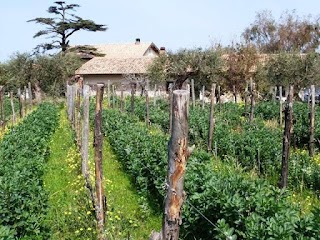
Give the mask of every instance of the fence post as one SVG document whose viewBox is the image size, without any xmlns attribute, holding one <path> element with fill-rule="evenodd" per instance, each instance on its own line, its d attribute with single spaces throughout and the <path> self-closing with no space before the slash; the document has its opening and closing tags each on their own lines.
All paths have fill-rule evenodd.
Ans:
<svg viewBox="0 0 320 240">
<path fill-rule="evenodd" d="M 205 86 L 203 86 L 202 89 L 202 109 L 204 109 L 205 105 L 205 99 L 204 101 L 205 95 Z"/>
<path fill-rule="evenodd" d="M 195 92 L 194 79 L 191 79 L 191 85 L 192 99 L 192 107 L 195 108 Z"/>
<path fill-rule="evenodd" d="M 14 92 L 10 91 L 10 99 L 12 111 L 12 124 L 14 125 L 16 121 L 16 117 L 14 105 L 13 93 Z"/>
<path fill-rule="evenodd" d="M 173 85 L 171 82 L 169 85 L 169 134 L 173 133 L 172 132 L 172 121 L 173 115 L 172 117 L 173 113 Z"/>
<path fill-rule="evenodd" d="M 5 124 L 5 116 L 4 109 L 5 111 L 4 106 L 4 86 L 0 86 L 0 106 L 1 122 L 1 126 L 4 126 Z"/>
<path fill-rule="evenodd" d="M 21 94 L 21 90 L 22 89 L 18 88 L 18 92 L 19 106 L 19 111 L 20 119 L 24 118 L 23 117 L 23 103 Z"/>
<path fill-rule="evenodd" d="M 250 117 L 250 122 L 253 122 L 254 116 L 255 100 L 255 83 L 252 83 L 251 92 L 251 102 Z"/>
<path fill-rule="evenodd" d="M 285 108 L 285 124 L 283 138 L 283 144 L 282 159 L 281 176 L 279 184 L 279 188 L 286 188 L 288 184 L 288 172 L 290 148 L 290 144 L 293 127 L 293 86 L 289 86 L 289 92 L 287 102 Z"/>
<path fill-rule="evenodd" d="M 181 208 L 185 198 L 185 192 L 183 191 L 184 183 L 184 177 L 187 161 L 190 155 L 188 147 L 188 123 L 187 100 L 190 94 L 185 90 L 175 90 L 173 93 L 173 112 L 174 110 L 173 119 L 172 132 L 169 143 L 168 150 L 168 163 L 167 192 L 165 202 L 165 206 L 162 230 L 162 239 L 166 239 L 179 240 L 179 231 L 182 220 L 182 210 Z"/>
<path fill-rule="evenodd" d="M 145 117 L 146 125 L 148 126 L 150 125 L 150 121 L 149 110 L 149 101 L 148 90 L 146 87 L 145 91 L 146 103 L 146 119 Z"/>
<path fill-rule="evenodd" d="M 310 126 L 309 133 L 310 131 L 309 148 L 309 156 L 312 157 L 314 156 L 314 143 L 315 139 L 314 135 L 315 129 L 315 86 L 313 85 L 311 85 L 311 100 L 310 117 Z"/>
<path fill-rule="evenodd" d="M 26 115 L 27 113 L 27 88 L 28 87 L 24 86 L 24 111 Z"/>
<path fill-rule="evenodd" d="M 29 95 L 28 93 L 29 97 L 29 105 L 31 111 L 32 109 L 32 93 L 31 82 L 28 82 L 28 91 Z"/>
<path fill-rule="evenodd" d="M 104 84 L 97 84 L 96 102 L 95 113 L 94 141 L 94 157 L 95 161 L 96 191 L 96 197 L 97 201 L 96 208 L 96 212 L 98 228 L 98 238 L 102 240 L 104 235 L 105 211 L 106 198 L 104 194 L 103 183 L 102 160 L 103 137 L 102 132 L 102 111 L 101 113 L 102 107 L 103 94 Z"/>
<path fill-rule="evenodd" d="M 282 125 L 283 113 L 282 98 L 282 86 L 279 86 L 279 103 L 280 107 L 279 112 L 279 123 L 281 127 Z"/>
<path fill-rule="evenodd" d="M 216 84 L 212 84 L 211 91 L 211 99 L 210 108 L 209 125 L 208 142 L 208 152 L 211 152 L 212 150 L 212 143 L 214 127 L 215 123 L 214 112 L 215 98 Z"/>
<path fill-rule="evenodd" d="M 131 86 L 131 114 L 134 114 L 134 104 L 135 98 L 134 100 L 135 96 L 135 85 L 132 81 Z"/>
<path fill-rule="evenodd" d="M 157 90 L 157 86 L 155 83 L 154 88 L 154 107 L 156 106 L 157 96 L 156 98 Z"/>
</svg>

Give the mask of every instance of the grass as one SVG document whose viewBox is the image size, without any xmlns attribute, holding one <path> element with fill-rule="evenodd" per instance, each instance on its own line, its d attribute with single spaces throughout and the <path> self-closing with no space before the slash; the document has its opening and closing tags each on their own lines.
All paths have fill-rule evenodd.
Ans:
<svg viewBox="0 0 320 240">
<path fill-rule="evenodd" d="M 160 231 L 162 220 L 162 214 L 153 212 L 150 207 L 147 199 L 139 194 L 131 182 L 131 178 L 123 171 L 122 167 L 112 149 L 106 138 L 103 139 L 103 163 L 104 185 L 107 201 L 106 233 L 109 240 L 114 239 L 118 240 L 123 239 L 137 240 L 144 239 L 149 239 L 152 230 Z M 89 144 L 90 148 L 90 162 L 91 176 L 94 171 L 93 154 L 93 149 L 92 144 Z M 92 134 L 91 135 L 91 139 L 93 139 Z"/>
<path fill-rule="evenodd" d="M 63 108 L 60 113 L 60 124 L 53 136 L 50 145 L 50 156 L 47 163 L 47 169 L 44 175 L 44 185 L 49 197 L 48 206 L 48 211 L 46 221 L 47 226 L 51 229 L 51 240 L 78 239 L 96 239 L 95 226 L 95 216 L 84 185 L 84 180 L 81 174 L 81 159 L 77 148 L 74 143 L 72 130 L 66 116 L 66 110 Z"/>
</svg>

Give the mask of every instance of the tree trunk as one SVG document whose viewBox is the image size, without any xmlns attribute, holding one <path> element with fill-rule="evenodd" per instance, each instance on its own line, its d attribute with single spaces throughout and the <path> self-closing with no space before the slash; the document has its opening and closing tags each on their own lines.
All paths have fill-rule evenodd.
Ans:
<svg viewBox="0 0 320 240">
<path fill-rule="evenodd" d="M 183 191 L 184 181 L 184 177 L 187 161 L 190 154 L 188 148 L 188 125 L 187 98 L 189 97 L 189 93 L 184 90 L 175 90 L 173 93 L 173 121 L 172 134 L 169 142 L 168 151 L 168 164 L 169 162 L 168 171 L 167 184 L 168 188 L 166 197 L 162 231 L 162 239 L 179 240 L 179 231 L 182 220 L 182 212 L 181 208 L 185 198 L 185 192 Z"/>
<path fill-rule="evenodd" d="M 96 197 L 97 201 L 96 206 L 96 212 L 98 232 L 98 239 L 104 239 L 104 233 L 103 235 L 104 230 L 105 216 L 105 209 L 106 199 L 104 194 L 103 183 L 102 160 L 103 137 L 102 132 L 102 105 L 104 84 L 97 84 L 96 102 L 95 113 L 94 139 L 94 157 L 95 161 L 96 191 Z"/>
<path fill-rule="evenodd" d="M 212 150 L 212 143 L 214 127 L 215 123 L 214 112 L 215 98 L 216 84 L 212 84 L 211 91 L 211 96 L 210 113 L 209 120 L 210 124 L 209 124 L 208 141 L 208 152 L 211 152 Z"/>
<path fill-rule="evenodd" d="M 36 82 L 34 85 L 35 89 L 35 100 L 38 104 L 39 103 L 42 101 L 41 89 L 39 83 L 40 82 Z"/>
<path fill-rule="evenodd" d="M 282 163 L 282 165 L 281 176 L 279 184 L 279 188 L 286 188 L 288 185 L 288 170 L 289 162 L 290 146 L 291 136 L 293 128 L 293 86 L 290 86 L 289 93 L 286 106 L 285 109 L 285 125 L 283 139 Z"/>
<path fill-rule="evenodd" d="M 309 149 L 309 156 L 312 157 L 314 156 L 314 146 L 315 136 L 314 138 L 315 132 L 315 86 L 313 85 L 311 85 L 311 100 L 310 115 L 310 130 Z"/>
</svg>

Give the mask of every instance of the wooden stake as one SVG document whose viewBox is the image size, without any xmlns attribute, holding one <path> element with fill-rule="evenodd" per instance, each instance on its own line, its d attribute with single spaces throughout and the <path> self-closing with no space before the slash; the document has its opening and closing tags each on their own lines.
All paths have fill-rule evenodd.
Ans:
<svg viewBox="0 0 320 240">
<path fill-rule="evenodd" d="M 22 89 L 18 88 L 18 92 L 17 95 L 18 93 L 19 105 L 19 114 L 21 120 L 23 117 L 23 103 L 21 94 L 21 90 Z"/>
<path fill-rule="evenodd" d="M 172 121 L 173 115 L 172 117 L 173 111 L 173 85 L 171 82 L 169 85 L 169 134 L 172 134 Z"/>
<path fill-rule="evenodd" d="M 209 124 L 208 141 L 208 152 L 211 152 L 212 150 L 212 146 L 213 134 L 215 122 L 214 113 L 215 98 L 216 84 L 212 84 L 211 91 L 211 100 L 210 109 Z"/>
<path fill-rule="evenodd" d="M 24 111 L 26 115 L 27 113 L 27 88 L 28 87 L 24 86 Z"/>
<path fill-rule="evenodd" d="M 279 122 L 280 126 L 282 126 L 283 114 L 283 107 L 282 102 L 283 104 L 282 99 L 282 86 L 279 86 L 279 103 L 280 107 L 279 112 Z"/>
<path fill-rule="evenodd" d="M 251 94 L 251 102 L 250 117 L 250 122 L 253 122 L 254 116 L 255 100 L 255 83 L 252 83 Z"/>
<path fill-rule="evenodd" d="M 309 133 L 310 131 L 309 148 L 309 156 L 312 157 L 314 156 L 314 150 L 315 132 L 315 86 L 313 85 L 311 85 L 311 99 L 310 116 L 310 126 Z"/>
<path fill-rule="evenodd" d="M 28 82 L 28 90 L 29 100 L 29 104 L 30 112 L 32 109 L 32 97 L 33 99 L 32 94 L 31 82 Z"/>
<path fill-rule="evenodd" d="M 111 107 L 111 103 L 110 90 L 110 80 L 108 80 L 107 85 L 107 93 L 108 103 L 108 107 Z"/>
<path fill-rule="evenodd" d="M 233 86 L 233 91 L 234 99 L 234 103 L 238 103 L 237 102 L 236 89 L 234 84 Z"/>
<path fill-rule="evenodd" d="M 124 97 L 124 91 L 125 90 L 121 89 L 121 94 L 120 98 L 121 96 L 120 105 L 120 111 L 123 112 L 124 110 L 124 106 L 125 102 Z"/>
<path fill-rule="evenodd" d="M 134 104 L 135 98 L 134 100 L 135 96 L 135 84 L 133 83 L 131 83 L 131 114 L 134 114 Z"/>
<path fill-rule="evenodd" d="M 218 89 L 218 96 L 219 108 L 219 112 L 221 112 L 221 88 L 219 84 Z"/>
<path fill-rule="evenodd" d="M 156 106 L 157 96 L 156 97 L 157 91 L 157 86 L 155 83 L 154 90 L 154 108 Z"/>
<path fill-rule="evenodd" d="M 146 87 L 145 91 L 146 103 L 146 119 L 145 117 L 146 125 L 149 126 L 150 126 L 150 122 L 149 109 L 149 101 L 148 90 Z"/>
<path fill-rule="evenodd" d="M 293 86 L 290 86 L 289 91 L 287 102 L 285 109 L 285 124 L 283 138 L 283 142 L 282 161 L 281 176 L 279 184 L 279 188 L 286 188 L 288 185 L 288 173 L 290 148 L 290 144 L 293 127 Z"/>
<path fill-rule="evenodd" d="M 10 99 L 12 111 L 12 125 L 14 125 L 16 121 L 16 116 L 15 112 L 14 103 L 13 93 L 14 92 L 10 91 Z"/>
<path fill-rule="evenodd" d="M 190 94 L 185 90 L 175 90 L 173 93 L 173 110 L 174 112 L 173 117 L 172 134 L 169 142 L 168 151 L 168 163 L 167 192 L 165 202 L 165 206 L 162 230 L 162 239 L 166 239 L 179 240 L 179 231 L 182 220 L 182 212 L 181 208 L 185 198 L 185 192 L 183 191 L 184 183 L 184 177 L 187 161 L 190 155 L 188 147 L 188 123 L 187 100 Z"/>
<path fill-rule="evenodd" d="M 88 166 L 88 162 L 89 154 L 88 156 L 89 140 L 89 100 L 90 88 L 88 85 L 84 85 L 83 88 L 83 120 L 82 139 L 81 149 L 82 159 L 82 173 L 84 177 L 88 174 L 89 164 Z"/>
<path fill-rule="evenodd" d="M 192 99 L 192 107 L 195 108 L 195 92 L 194 79 L 191 79 L 191 85 Z"/>
<path fill-rule="evenodd" d="M 204 100 L 205 96 L 205 86 L 203 86 L 202 89 L 202 109 L 204 109 L 205 103 L 205 98 Z"/>
<path fill-rule="evenodd" d="M 103 183 L 102 160 L 103 137 L 102 132 L 102 112 L 101 114 L 102 106 L 104 84 L 97 84 L 96 102 L 95 113 L 95 117 L 94 140 L 94 157 L 95 161 L 96 191 L 96 197 L 97 201 L 96 208 L 96 212 L 98 232 L 98 239 L 104 239 L 104 232 L 105 214 L 105 210 L 106 198 L 104 194 Z"/>
</svg>

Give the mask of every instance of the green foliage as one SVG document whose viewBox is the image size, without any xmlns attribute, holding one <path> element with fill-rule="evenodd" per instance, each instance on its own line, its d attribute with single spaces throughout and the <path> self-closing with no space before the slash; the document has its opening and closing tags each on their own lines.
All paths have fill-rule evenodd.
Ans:
<svg viewBox="0 0 320 240">
<path fill-rule="evenodd" d="M 42 221 L 46 212 L 47 196 L 45 191 L 43 191 L 43 185 L 42 178 L 45 162 L 48 155 L 48 144 L 50 136 L 57 126 L 57 110 L 53 105 L 44 103 L 38 109 L 27 116 L 21 124 L 11 129 L 9 133 L 4 136 L 0 146 L 0 191 L 1 195 L 0 206 L 0 221 L 1 231 L 9 233 L 16 238 L 35 239 L 47 239 L 48 237 Z"/>
<path fill-rule="evenodd" d="M 45 29 L 37 32 L 34 36 L 34 38 L 42 36 L 48 35 L 48 37 L 53 39 L 52 42 L 39 45 L 35 48 L 39 52 L 41 48 L 44 52 L 45 51 L 58 48 L 62 50 L 64 53 L 69 45 L 69 39 L 71 35 L 80 30 L 93 31 L 91 32 L 102 31 L 106 31 L 107 29 L 105 25 L 97 24 L 90 20 L 84 19 L 74 14 L 68 13 L 75 10 L 77 8 L 81 6 L 77 4 L 67 4 L 62 1 L 57 1 L 55 6 L 50 6 L 47 12 L 55 16 L 51 18 L 46 18 L 40 17 L 32 19 L 27 22 L 34 22 L 42 25 L 46 27 Z"/>
<path fill-rule="evenodd" d="M 185 180 L 185 189 L 187 196 L 183 209 L 183 223 L 181 227 L 181 239 L 224 239 L 228 238 L 234 239 L 305 239 L 309 236 L 319 236 L 319 229 L 315 227 L 319 223 L 319 219 L 315 217 L 316 211 L 302 215 L 299 207 L 288 198 L 289 193 L 269 185 L 267 181 L 250 176 L 237 166 L 232 158 L 224 164 L 216 159 L 212 159 L 210 155 L 202 151 L 193 151 L 188 163 Z M 114 110 L 104 110 L 103 114 L 104 122 L 103 126 L 104 131 L 125 169 L 132 177 L 134 182 L 139 189 L 157 203 L 158 207 L 162 205 L 165 190 L 164 186 L 166 174 L 167 154 L 167 137 L 153 128 L 147 129 L 144 124 L 137 122 L 136 118 Z M 215 226 L 211 224 L 200 215 L 199 211 L 207 217 Z"/>
</svg>

